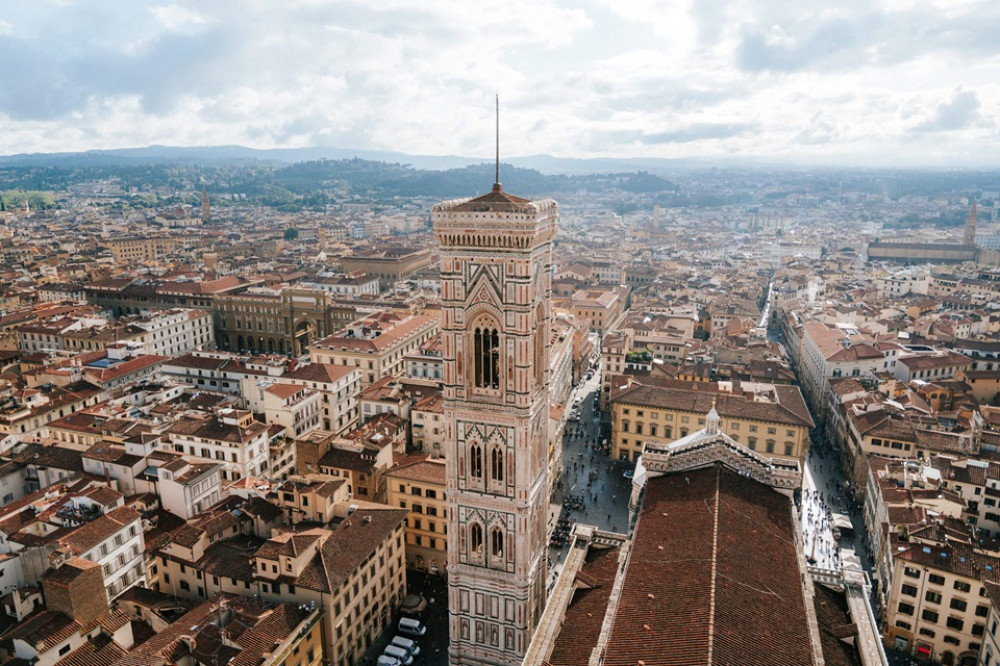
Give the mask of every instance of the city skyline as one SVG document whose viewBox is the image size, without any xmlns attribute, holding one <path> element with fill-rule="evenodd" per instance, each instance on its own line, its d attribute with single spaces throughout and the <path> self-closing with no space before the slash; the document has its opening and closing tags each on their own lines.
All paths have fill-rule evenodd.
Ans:
<svg viewBox="0 0 1000 666">
<path fill-rule="evenodd" d="M 986 2 L 940 3 L 903 2 L 849 3 L 827 10 L 792 10 L 773 2 L 723 2 L 684 7 L 652 2 L 612 3 L 520 2 L 473 7 L 440 3 L 293 3 L 278 9 L 268 4 L 116 3 L 80 4 L 58 0 L 0 10 L 0 57 L 15 64 L 0 91 L 0 120 L 6 128 L 0 153 L 83 151 L 152 145 L 199 146 L 234 144 L 257 148 L 328 147 L 490 159 L 493 151 L 493 95 L 500 92 L 501 153 L 505 155 L 549 154 L 560 157 L 753 158 L 864 166 L 997 166 L 1000 55 L 989 30 L 1000 18 L 1000 7 Z"/>
</svg>

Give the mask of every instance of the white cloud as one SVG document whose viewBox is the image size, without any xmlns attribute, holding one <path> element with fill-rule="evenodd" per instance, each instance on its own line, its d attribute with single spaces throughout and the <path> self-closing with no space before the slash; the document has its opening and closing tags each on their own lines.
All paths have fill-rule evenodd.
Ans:
<svg viewBox="0 0 1000 666">
<path fill-rule="evenodd" d="M 543 153 L 571 156 L 690 156 L 734 153 L 791 157 L 802 155 L 911 164 L 941 142 L 941 131 L 949 131 L 946 152 L 960 159 L 994 159 L 981 145 L 994 139 L 1000 100 L 1000 56 L 991 27 L 1000 21 L 1000 4 L 985 1 L 943 2 L 940 7 L 910 0 L 846 0 L 834 10 L 791 9 L 780 0 L 581 0 L 522 0 L 446 3 L 435 0 L 289 0 L 280 4 L 244 0 L 133 2 L 121 4 L 79 3 L 56 7 L 49 3 L 23 3 L 0 19 L 0 61 L 18 61 L 0 89 L 0 153 L 98 148 L 159 143 L 181 145 L 234 143 L 262 147 L 320 144 L 435 154 L 489 155 L 492 149 L 492 98 L 500 92 L 503 149 L 508 155 Z"/>
</svg>

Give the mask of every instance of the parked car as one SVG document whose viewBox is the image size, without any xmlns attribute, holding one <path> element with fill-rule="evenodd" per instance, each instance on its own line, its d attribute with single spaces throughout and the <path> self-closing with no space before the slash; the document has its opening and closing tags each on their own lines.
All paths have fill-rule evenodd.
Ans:
<svg viewBox="0 0 1000 666">
<path fill-rule="evenodd" d="M 423 636 L 426 632 L 426 628 L 420 621 L 413 618 L 404 617 L 399 619 L 398 628 L 399 632 L 411 636 Z"/>
</svg>

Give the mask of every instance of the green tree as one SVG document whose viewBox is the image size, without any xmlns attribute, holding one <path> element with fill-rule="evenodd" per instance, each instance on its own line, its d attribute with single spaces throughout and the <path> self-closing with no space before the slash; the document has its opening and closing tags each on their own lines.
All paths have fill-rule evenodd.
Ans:
<svg viewBox="0 0 1000 666">
<path fill-rule="evenodd" d="M 284 235 L 284 239 L 287 241 L 295 240 L 298 236 L 298 232 L 296 228 L 290 227 L 285 230 Z"/>
</svg>

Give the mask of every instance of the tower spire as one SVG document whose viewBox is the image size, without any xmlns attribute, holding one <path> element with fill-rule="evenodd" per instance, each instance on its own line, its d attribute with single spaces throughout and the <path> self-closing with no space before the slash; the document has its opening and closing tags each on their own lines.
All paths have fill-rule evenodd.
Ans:
<svg viewBox="0 0 1000 666">
<path fill-rule="evenodd" d="M 495 121 L 496 129 L 495 158 L 495 178 L 494 189 L 497 190 L 501 189 L 501 185 L 499 179 L 499 96 L 497 92 L 495 100 L 496 100 L 496 117 Z"/>
</svg>

